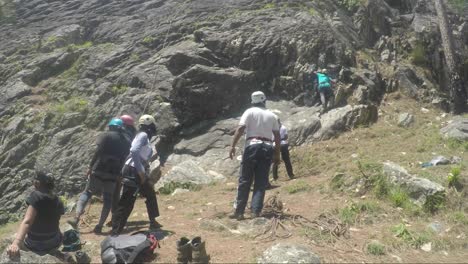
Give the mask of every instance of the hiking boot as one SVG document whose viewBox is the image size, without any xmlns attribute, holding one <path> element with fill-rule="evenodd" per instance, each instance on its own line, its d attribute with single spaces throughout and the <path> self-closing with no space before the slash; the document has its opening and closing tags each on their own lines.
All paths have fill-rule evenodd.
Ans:
<svg viewBox="0 0 468 264">
<path fill-rule="evenodd" d="M 156 221 L 154 221 L 150 223 L 150 225 L 149 229 L 151 230 L 155 230 L 159 229 L 163 227 L 163 225 L 162 225 L 158 222 Z"/>
<path fill-rule="evenodd" d="M 234 213 L 228 216 L 229 219 L 234 219 L 239 221 L 244 220 L 244 215 L 242 214 Z"/>
<path fill-rule="evenodd" d="M 205 241 L 201 241 L 201 237 L 195 237 L 190 242 L 193 255 L 192 263 L 209 263 L 210 258 L 211 257 L 207 255 L 205 245 Z"/>
<path fill-rule="evenodd" d="M 79 218 L 78 217 L 74 217 L 74 218 L 67 221 L 67 223 L 71 225 L 73 229 L 77 229 L 79 221 Z"/>
<path fill-rule="evenodd" d="M 181 263 L 185 264 L 192 261 L 192 248 L 189 239 L 185 237 L 181 237 L 176 243 L 178 253 L 177 254 L 177 263 Z"/>
<path fill-rule="evenodd" d="M 251 212 L 251 218 L 254 219 L 252 218 L 257 218 L 261 216 L 261 214 L 257 212 Z"/>
<path fill-rule="evenodd" d="M 93 230 L 94 233 L 97 234 L 102 234 L 102 226 L 98 224 L 98 226 L 97 224 Z"/>
</svg>

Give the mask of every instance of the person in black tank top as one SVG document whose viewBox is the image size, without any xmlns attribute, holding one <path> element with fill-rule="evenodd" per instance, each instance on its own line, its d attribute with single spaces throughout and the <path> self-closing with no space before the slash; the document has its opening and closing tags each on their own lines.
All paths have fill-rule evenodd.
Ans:
<svg viewBox="0 0 468 264">
<path fill-rule="evenodd" d="M 18 256 L 19 252 L 20 246 L 23 245 L 30 250 L 37 253 L 43 253 L 58 248 L 62 242 L 62 234 L 59 228 L 59 222 L 61 217 L 64 213 L 64 206 L 60 199 L 53 193 L 54 183 L 53 175 L 42 172 L 37 172 L 34 181 L 35 189 L 26 200 L 28 207 L 24 218 L 19 228 L 15 239 L 12 244 L 8 247 L 7 252 L 10 257 Z"/>
</svg>

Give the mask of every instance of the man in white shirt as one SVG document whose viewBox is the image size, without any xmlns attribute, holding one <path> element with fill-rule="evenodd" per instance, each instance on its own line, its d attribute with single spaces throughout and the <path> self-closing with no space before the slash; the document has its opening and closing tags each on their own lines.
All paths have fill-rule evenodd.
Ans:
<svg viewBox="0 0 468 264">
<path fill-rule="evenodd" d="M 281 153 L 281 157 L 284 162 L 286 169 L 288 175 L 291 180 L 295 177 L 293 171 L 292 165 L 290 159 L 288 139 L 288 135 L 287 128 L 283 125 L 281 123 L 279 119 L 278 118 L 278 122 L 280 127 L 280 137 L 281 143 L 280 149 Z M 276 180 L 278 179 L 278 168 L 279 164 L 274 164 L 273 167 L 273 179 Z"/>
<path fill-rule="evenodd" d="M 263 207 L 263 203 L 266 189 L 269 183 L 268 177 L 272 159 L 275 164 L 279 162 L 280 158 L 280 144 L 279 125 L 276 116 L 271 112 L 267 110 L 265 105 L 266 97 L 262 91 L 253 92 L 251 96 L 252 107 L 245 111 L 242 116 L 238 127 L 235 132 L 229 155 L 232 160 L 235 155 L 236 149 L 235 147 L 243 133 L 246 132 L 246 140 L 245 147 L 242 159 L 236 203 L 237 205 L 234 214 L 228 217 L 239 220 L 244 219 L 244 213 L 247 203 L 251 185 L 254 181 L 254 188 L 251 203 L 252 217 L 259 217 Z M 275 137 L 275 148 L 271 139 L 272 132 Z"/>
</svg>

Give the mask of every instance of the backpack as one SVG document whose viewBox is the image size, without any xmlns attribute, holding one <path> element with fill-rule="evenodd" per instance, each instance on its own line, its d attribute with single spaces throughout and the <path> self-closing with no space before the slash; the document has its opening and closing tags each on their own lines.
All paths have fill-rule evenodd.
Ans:
<svg viewBox="0 0 468 264">
<path fill-rule="evenodd" d="M 82 244 L 80 240 L 80 234 L 77 230 L 73 229 L 68 229 L 70 230 L 65 231 L 63 235 L 63 247 L 62 251 L 67 252 L 76 251 L 81 249 Z"/>
<path fill-rule="evenodd" d="M 156 247 L 160 247 L 158 241 L 153 234 L 138 233 L 130 235 L 109 236 L 101 242 L 101 257 L 102 263 L 141 263 L 145 257 L 152 255 Z"/>
<path fill-rule="evenodd" d="M 326 75 L 321 73 L 317 73 L 318 82 L 318 86 L 319 90 L 330 88 L 331 88 L 331 82 L 330 78 Z"/>
</svg>

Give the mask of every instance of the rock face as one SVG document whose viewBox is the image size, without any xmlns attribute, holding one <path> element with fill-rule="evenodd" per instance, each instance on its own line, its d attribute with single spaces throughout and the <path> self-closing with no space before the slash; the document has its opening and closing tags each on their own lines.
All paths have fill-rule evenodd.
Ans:
<svg viewBox="0 0 468 264">
<path fill-rule="evenodd" d="M 317 255 L 308 248 L 304 246 L 300 245 L 288 244 L 284 244 L 280 243 L 273 246 L 268 249 L 264 252 L 262 257 L 258 258 L 257 263 L 317 263 L 321 263 L 318 255 Z"/>
<path fill-rule="evenodd" d="M 265 2 L 248 0 L 228 1 L 196 0 L 105 1 L 87 0 L 79 1 L 7 0 L 12 12 L 3 14 L 7 19 L 0 20 L 0 94 L 0 204 L 0 224 L 17 216 L 30 187 L 27 183 L 36 168 L 45 168 L 56 174 L 59 195 L 75 195 L 86 185 L 83 176 L 90 159 L 96 137 L 111 118 L 123 114 L 138 116 L 144 113 L 154 115 L 158 123 L 160 156 L 177 165 L 190 159 L 207 174 L 226 177 L 237 173 L 239 163 L 228 160 L 226 148 L 237 124 L 240 113 L 248 107 L 250 92 L 261 89 L 279 107 L 272 107 L 290 128 L 292 145 L 333 138 L 350 128 L 370 124 L 376 120 L 378 107 L 385 91 L 400 89 L 423 96 L 432 87 L 431 80 L 440 80 L 438 85 L 445 87 L 444 62 L 437 56 L 439 47 L 437 27 L 422 28 L 423 22 L 434 18 L 432 5 L 426 1 L 395 1 L 373 0 L 350 11 L 339 0 L 310 1 L 306 0 Z M 332 78 L 339 80 L 335 88 L 337 108 L 319 117 L 317 107 L 301 108 L 288 101 L 303 96 L 304 88 L 311 86 L 311 68 L 329 68 Z M 412 65 L 399 65 L 418 44 L 412 40 L 417 32 L 418 38 L 428 44 L 429 66 L 433 69 L 429 76 L 420 76 Z M 372 50 L 376 46 L 380 66 L 372 58 L 363 61 L 357 53 L 365 46 Z M 455 15 L 453 22 L 460 32 L 456 40 L 465 38 L 466 25 Z M 395 73 L 384 82 L 381 70 L 395 66 Z M 320 102 L 313 92 L 306 101 L 312 106 Z M 154 180 L 159 177 L 157 168 L 153 166 Z"/>
<path fill-rule="evenodd" d="M 459 118 L 452 120 L 449 124 L 440 130 L 441 134 L 445 137 L 447 138 L 451 138 L 459 140 L 464 141 L 468 140 L 468 118 Z"/>
<path fill-rule="evenodd" d="M 396 164 L 391 162 L 385 162 L 383 167 L 383 171 L 386 176 L 390 179 L 390 181 L 400 186 L 405 189 L 408 193 L 410 197 L 416 204 L 421 205 L 425 204 L 427 200 L 431 197 L 438 195 L 445 195 L 445 188 L 439 184 L 431 181 L 427 179 L 414 176 L 408 173 L 407 170 Z"/>
</svg>

